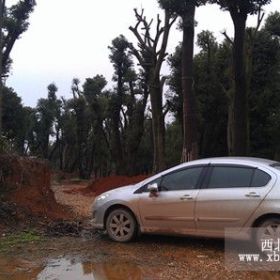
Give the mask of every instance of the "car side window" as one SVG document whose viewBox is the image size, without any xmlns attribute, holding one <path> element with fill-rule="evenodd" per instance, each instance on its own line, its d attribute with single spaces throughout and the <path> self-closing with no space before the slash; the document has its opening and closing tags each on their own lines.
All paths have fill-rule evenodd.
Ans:
<svg viewBox="0 0 280 280">
<path fill-rule="evenodd" d="M 198 181 L 203 168 L 204 167 L 192 167 L 194 168 L 189 168 L 178 171 L 173 172 L 164 176 L 163 176 L 162 180 L 160 184 L 160 190 L 163 191 L 187 190 L 191 189 L 195 189 L 197 186 Z"/>
<path fill-rule="evenodd" d="M 253 180 L 252 179 L 251 187 L 262 187 L 268 184 L 271 179 L 271 176 L 265 172 L 261 170 L 257 169 L 255 169 Z"/>
<path fill-rule="evenodd" d="M 242 167 L 226 166 L 213 166 L 212 171 L 208 186 L 208 188 L 233 188 L 248 187 L 250 186 L 254 170 L 253 168 Z"/>
</svg>

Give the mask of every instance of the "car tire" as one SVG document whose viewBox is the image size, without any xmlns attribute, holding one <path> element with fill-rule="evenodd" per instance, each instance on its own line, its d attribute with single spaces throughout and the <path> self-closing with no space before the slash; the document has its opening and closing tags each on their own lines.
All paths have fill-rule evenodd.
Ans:
<svg viewBox="0 0 280 280">
<path fill-rule="evenodd" d="M 137 224 L 135 219 L 132 213 L 126 209 L 120 208 L 116 209 L 109 213 L 108 217 L 106 221 L 106 230 L 108 234 L 108 235 L 113 241 L 122 242 L 128 242 L 134 239 L 136 235 L 137 231 Z"/>
<path fill-rule="evenodd" d="M 278 239 L 280 239 L 280 218 L 270 218 L 261 222 L 255 230 L 256 230 L 255 237 L 255 242 L 260 250 L 262 250 L 262 245 L 264 241 L 263 240 L 273 239 L 274 241 L 274 246 L 277 245 Z"/>
</svg>

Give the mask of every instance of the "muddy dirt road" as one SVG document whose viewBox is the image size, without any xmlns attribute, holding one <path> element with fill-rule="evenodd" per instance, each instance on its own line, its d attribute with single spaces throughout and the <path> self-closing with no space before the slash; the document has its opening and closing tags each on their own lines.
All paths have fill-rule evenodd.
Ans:
<svg viewBox="0 0 280 280">
<path fill-rule="evenodd" d="M 280 272 L 239 272 L 229 271 L 224 265 L 224 244 L 223 240 L 189 238 L 158 236 L 143 236 L 134 242 L 126 244 L 113 243 L 105 235 L 91 231 L 79 238 L 69 237 L 56 238 L 52 237 L 44 237 L 38 241 L 17 244 L 0 253 L 0 280 L 82 280 L 93 279 L 97 280 L 156 279 L 218 279 L 244 279 L 248 280 L 252 279 L 272 280 L 280 279 Z M 89 206 L 94 198 L 82 195 L 76 190 L 85 188 L 86 184 L 81 183 L 77 184 L 53 185 L 56 199 L 59 203 L 69 206 L 76 217 L 88 219 L 89 215 Z"/>
<path fill-rule="evenodd" d="M 249 279 L 280 279 L 280 274 L 276 272 L 234 272 L 226 270 L 224 262 L 223 240 L 213 240 L 186 238 L 150 236 L 142 236 L 137 242 L 126 244 L 112 243 L 105 235 L 95 234 L 90 239 L 76 238 L 49 238 L 37 243 L 20 245 L 10 251 L 0 255 L 0 280 L 29 280 L 33 279 L 44 280 L 80 280 L 93 279 L 98 280 L 110 279 L 115 280 L 136 279 Z"/>
</svg>

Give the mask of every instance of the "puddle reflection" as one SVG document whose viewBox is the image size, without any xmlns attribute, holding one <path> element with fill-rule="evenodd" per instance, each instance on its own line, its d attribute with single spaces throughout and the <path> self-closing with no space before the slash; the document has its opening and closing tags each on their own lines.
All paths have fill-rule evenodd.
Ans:
<svg viewBox="0 0 280 280">
<path fill-rule="evenodd" d="M 43 270 L 37 277 L 38 280 L 52 280 L 57 279 L 62 280 L 79 279 L 84 280 L 93 279 L 97 280 L 118 279 L 136 279 L 134 280 L 142 279 L 142 273 L 140 268 L 135 265 L 133 265 L 126 263 L 105 264 L 103 263 L 82 263 L 67 259 L 61 259 L 59 260 L 55 260 L 49 261 L 47 265 Z"/>
<path fill-rule="evenodd" d="M 61 258 L 63 259 L 53 259 L 48 261 L 45 266 L 37 266 L 31 262 L 26 261 L 10 262 L 4 260 L 0 260 L 0 279 L 3 280 L 34 280 L 32 279 L 41 280 L 105 280 L 121 280 L 125 279 L 130 280 L 138 280 L 146 278 L 144 274 L 148 275 L 151 271 L 145 273 L 139 266 L 128 263 L 92 263 L 88 262 L 84 263 L 78 262 L 73 259 Z"/>
<path fill-rule="evenodd" d="M 79 280 L 131 280 L 154 279 L 173 279 L 175 275 L 171 274 L 166 274 L 166 266 L 151 266 L 147 265 L 143 266 L 138 266 L 130 263 L 122 262 L 109 263 L 79 262 L 74 258 L 68 257 L 70 258 L 50 259 L 44 263 L 36 261 L 34 262 L 26 260 L 14 260 L 0 259 L 0 280 Z M 257 279 L 268 280 L 278 280 L 280 275 L 279 273 L 263 272 L 250 272 L 251 276 Z M 172 272 L 176 274 L 176 269 Z M 244 279 L 242 276 L 240 279 Z"/>
</svg>

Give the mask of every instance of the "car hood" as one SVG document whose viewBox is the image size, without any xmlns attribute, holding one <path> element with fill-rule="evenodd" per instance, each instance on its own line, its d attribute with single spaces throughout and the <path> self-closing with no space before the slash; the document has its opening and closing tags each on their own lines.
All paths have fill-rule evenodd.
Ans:
<svg viewBox="0 0 280 280">
<path fill-rule="evenodd" d="M 122 195 L 126 193 L 132 194 L 130 193 L 132 193 L 139 188 L 139 182 L 138 184 L 126 185 L 127 186 L 118 187 L 109 191 L 103 193 L 100 195 L 120 195 L 118 194 Z"/>
</svg>

